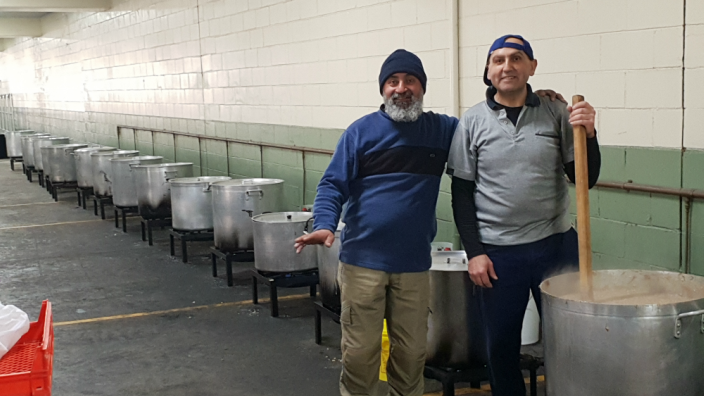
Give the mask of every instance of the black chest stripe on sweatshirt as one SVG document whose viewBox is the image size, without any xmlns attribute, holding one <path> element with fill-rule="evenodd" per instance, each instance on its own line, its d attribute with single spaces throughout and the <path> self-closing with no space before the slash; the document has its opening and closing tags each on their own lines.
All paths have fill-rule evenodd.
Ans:
<svg viewBox="0 0 704 396">
<path fill-rule="evenodd" d="M 361 158 L 359 168 L 359 178 L 363 178 L 369 176 L 396 173 L 407 173 L 427 175 L 441 176 L 444 170 L 448 155 L 446 150 L 435 148 L 406 146 L 402 146 L 367 154 Z"/>
</svg>

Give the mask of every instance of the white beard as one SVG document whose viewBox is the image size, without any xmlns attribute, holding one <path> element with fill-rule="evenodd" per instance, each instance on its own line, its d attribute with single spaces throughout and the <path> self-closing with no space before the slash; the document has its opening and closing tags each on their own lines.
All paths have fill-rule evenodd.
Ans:
<svg viewBox="0 0 704 396">
<path fill-rule="evenodd" d="M 399 93 L 394 93 L 390 98 L 384 98 L 385 111 L 391 119 L 397 122 L 414 122 L 420 117 L 423 112 L 423 100 L 422 96 L 419 98 L 412 97 L 411 104 L 407 107 L 402 107 L 394 103 L 393 99 L 400 97 Z"/>
</svg>

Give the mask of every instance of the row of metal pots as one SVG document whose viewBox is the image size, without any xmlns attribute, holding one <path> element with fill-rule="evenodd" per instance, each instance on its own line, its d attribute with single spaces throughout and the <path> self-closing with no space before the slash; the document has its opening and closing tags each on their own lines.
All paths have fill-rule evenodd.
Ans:
<svg viewBox="0 0 704 396">
<path fill-rule="evenodd" d="M 700 375 L 704 358 L 704 277 L 657 271 L 614 270 L 594 272 L 594 298 L 579 297 L 578 274 L 557 275 L 541 285 L 543 308 L 547 394 L 563 396 L 593 394 L 698 396 L 704 394 L 704 376 Z M 283 212 L 283 180 L 261 179 L 225 180 L 221 177 L 192 177 L 192 163 L 158 164 L 163 158 L 150 156 L 137 157 L 138 153 L 66 143 L 64 139 L 35 136 L 40 151 L 34 152 L 34 139 L 19 142 L 25 164 L 35 166 L 38 157 L 52 180 L 58 182 L 78 179 L 81 186 L 93 186 L 99 194 L 112 194 L 116 206 L 137 206 L 144 217 L 172 214 L 174 228 L 184 230 L 214 229 L 216 247 L 226 252 L 254 249 L 256 253 L 256 267 L 262 271 L 287 272 L 319 267 L 322 302 L 332 309 L 339 309 L 339 288 L 336 282 L 340 228 L 333 248 L 305 249 L 299 256 L 294 253 L 291 241 L 304 232 L 312 214 L 303 212 Z M 473 286 L 467 274 L 466 257 L 462 251 L 433 252 L 433 263 L 430 273 L 431 293 L 427 357 L 428 364 L 451 368 L 469 368 L 483 366 L 486 361 L 484 336 Z M 8 134 L 8 155 L 18 157 L 18 135 L 30 135 L 23 131 Z"/>
</svg>

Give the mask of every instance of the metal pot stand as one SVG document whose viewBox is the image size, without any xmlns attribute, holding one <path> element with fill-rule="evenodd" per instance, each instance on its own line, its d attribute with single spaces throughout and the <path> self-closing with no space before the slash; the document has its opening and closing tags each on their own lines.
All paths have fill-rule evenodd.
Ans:
<svg viewBox="0 0 704 396">
<path fill-rule="evenodd" d="M 105 211 L 105 205 L 112 205 L 112 196 L 103 196 L 93 193 L 93 201 L 94 215 L 98 216 L 98 206 L 100 209 L 100 213 L 101 219 L 106 220 Z"/>
<path fill-rule="evenodd" d="M 184 231 L 173 229 L 170 232 L 170 255 L 175 257 L 175 239 L 177 239 L 181 242 L 182 260 L 186 264 L 188 260 L 187 249 L 187 242 L 194 241 L 214 241 L 214 233 L 212 229 L 208 230 Z"/>
<path fill-rule="evenodd" d="M 244 250 L 233 252 L 224 252 L 213 246 L 211 249 L 212 271 L 213 277 L 217 277 L 217 259 L 225 260 L 226 268 L 227 284 L 230 288 L 233 286 L 232 263 L 235 262 L 250 262 L 254 261 L 254 252 L 251 250 Z"/>
<path fill-rule="evenodd" d="M 167 217 L 153 218 L 147 219 L 141 216 L 141 231 L 142 241 L 148 241 L 149 246 L 153 246 L 153 237 L 152 232 L 154 227 L 158 227 L 162 229 L 165 227 L 171 227 L 172 223 L 171 217 Z"/>
<path fill-rule="evenodd" d="M 266 272 L 252 269 L 252 300 L 253 304 L 258 304 L 258 282 L 269 286 L 271 307 L 271 317 L 279 317 L 278 302 L 278 287 L 288 288 L 309 287 L 311 298 L 315 298 L 317 290 L 316 286 L 319 282 L 319 277 L 318 268 L 308 270 L 286 273 L 282 273 Z"/>
<path fill-rule="evenodd" d="M 93 188 L 91 187 L 82 187 L 78 186 L 76 189 L 78 204 L 80 207 L 81 205 L 84 210 L 86 209 L 86 203 L 87 197 L 91 196 L 93 193 Z M 96 210 L 96 214 L 97 216 L 97 212 Z"/>
<path fill-rule="evenodd" d="M 128 214 L 138 214 L 138 207 L 136 206 L 124 207 L 115 205 L 114 212 L 115 228 L 120 228 L 120 217 L 122 220 L 122 230 L 125 234 L 127 231 L 126 226 L 127 228 L 126 220 Z M 80 197 L 79 199 L 79 206 L 80 204 Z M 132 217 L 137 217 L 135 216 L 129 216 Z"/>
<path fill-rule="evenodd" d="M 51 194 L 54 201 L 58 201 L 58 195 L 61 190 L 70 190 L 75 191 L 77 184 L 74 180 L 73 182 L 54 182 L 47 186 L 51 189 L 50 190 Z"/>
<path fill-rule="evenodd" d="M 19 163 L 23 162 L 23 158 L 21 156 L 19 157 L 9 157 L 11 170 L 14 171 L 15 169 L 15 163 Z"/>
</svg>

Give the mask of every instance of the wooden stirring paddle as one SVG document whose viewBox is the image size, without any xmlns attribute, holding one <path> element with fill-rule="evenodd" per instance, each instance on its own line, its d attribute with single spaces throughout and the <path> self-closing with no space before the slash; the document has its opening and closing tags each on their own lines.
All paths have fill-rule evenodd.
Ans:
<svg viewBox="0 0 704 396">
<path fill-rule="evenodd" d="M 592 260 L 589 202 L 588 169 L 587 159 L 586 136 L 586 130 L 584 126 L 573 126 L 574 140 L 575 178 L 577 205 L 577 225 L 579 252 L 580 290 L 584 297 L 591 299 L 593 298 L 593 283 Z M 572 98 L 572 104 L 574 105 L 585 100 L 582 95 L 574 95 Z"/>
</svg>

